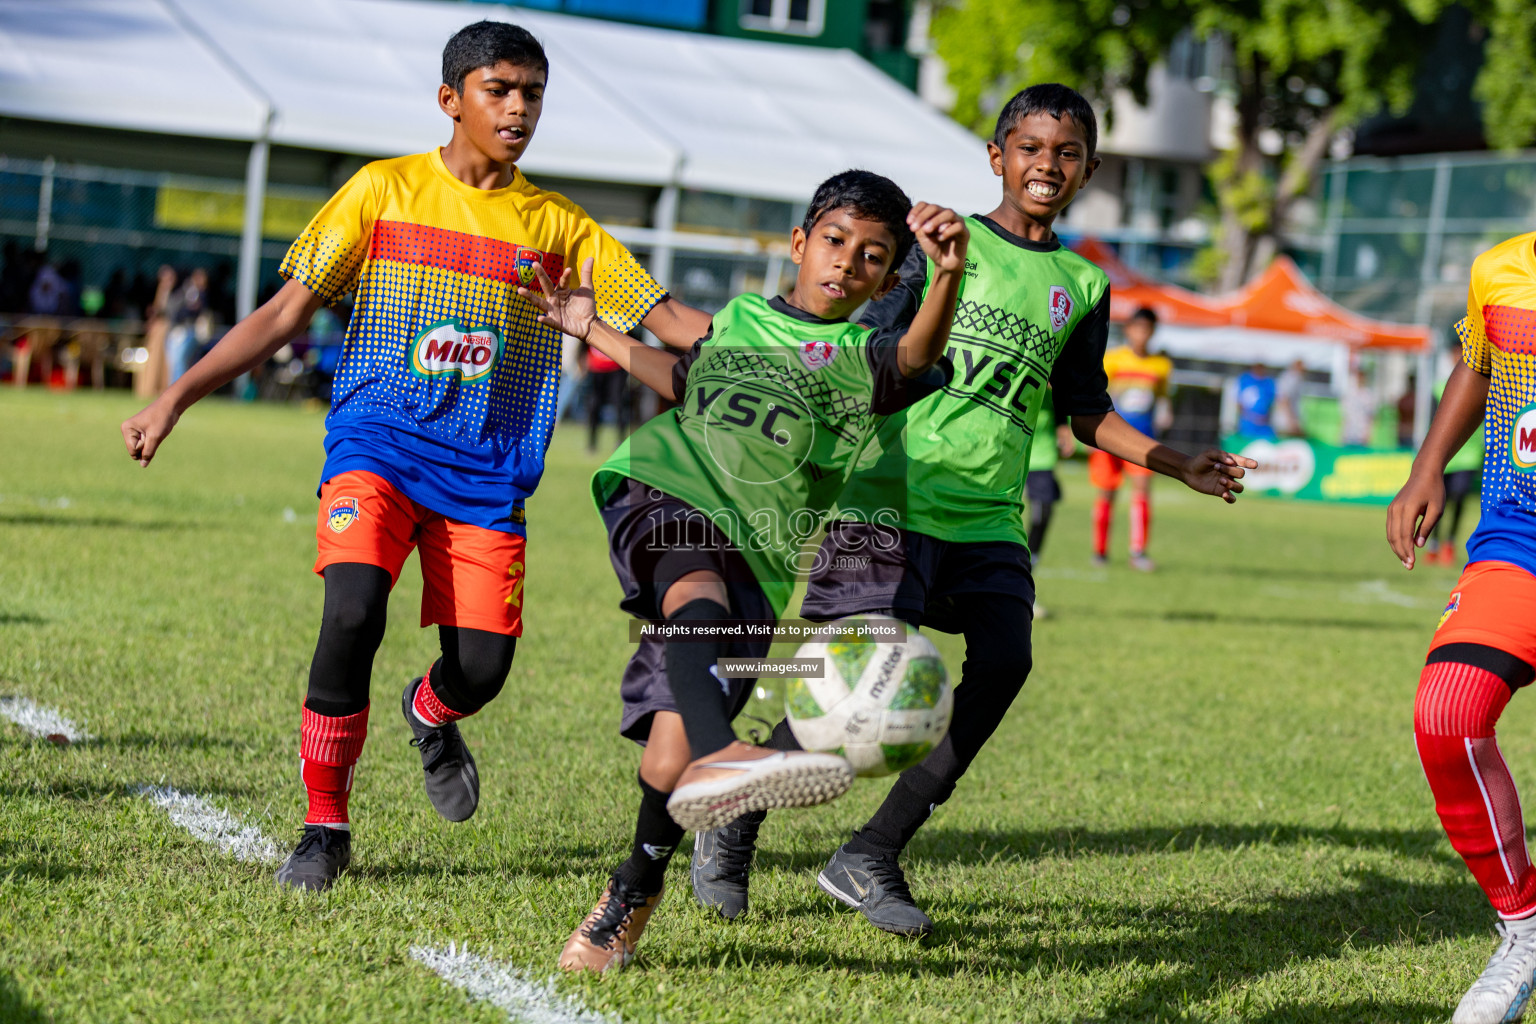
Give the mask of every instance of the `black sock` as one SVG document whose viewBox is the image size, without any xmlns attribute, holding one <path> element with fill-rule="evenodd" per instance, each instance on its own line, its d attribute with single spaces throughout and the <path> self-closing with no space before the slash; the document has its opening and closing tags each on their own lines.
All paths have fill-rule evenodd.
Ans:
<svg viewBox="0 0 1536 1024">
<path fill-rule="evenodd" d="M 935 805 L 942 802 L 949 794 L 937 792 L 922 784 L 926 779 L 912 778 L 910 770 L 899 778 L 876 813 L 862 829 L 855 831 L 848 846 L 851 851 L 864 854 L 894 856 L 902 851 L 929 817 Z"/>
<path fill-rule="evenodd" d="M 730 723 L 725 694 L 718 679 L 711 670 L 728 645 L 724 642 L 698 642 L 691 640 L 671 640 L 666 643 L 665 654 L 668 681 L 678 712 L 681 716 L 694 761 L 717 751 L 735 741 L 736 737 Z M 667 618 L 669 622 L 730 619 L 729 611 L 714 601 L 699 598 L 683 606 Z"/>
<path fill-rule="evenodd" d="M 774 727 L 767 741 L 764 745 L 771 749 L 786 751 L 796 751 L 804 749 L 794 735 L 787 719 L 782 719 Z"/>
<path fill-rule="evenodd" d="M 642 793 L 636 824 L 634 843 L 630 857 L 618 867 L 614 874 L 627 886 L 646 894 L 653 894 L 661 890 L 668 864 L 685 831 L 668 814 L 666 805 L 669 795 L 649 785 L 642 777 L 637 780 Z"/>
</svg>

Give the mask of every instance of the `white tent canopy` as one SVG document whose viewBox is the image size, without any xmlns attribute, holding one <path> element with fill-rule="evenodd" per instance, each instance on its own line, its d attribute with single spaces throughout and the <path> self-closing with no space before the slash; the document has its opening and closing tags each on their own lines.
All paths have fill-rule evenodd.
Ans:
<svg viewBox="0 0 1536 1024">
<path fill-rule="evenodd" d="M 526 171 L 607 182 L 686 187 L 799 202 L 828 174 L 856 165 L 890 175 L 913 196 L 973 211 L 995 206 L 997 191 L 980 141 L 851 52 L 638 27 L 496 5 L 402 0 L 7 0 L 0 4 L 0 114 L 85 125 L 233 139 L 259 140 L 270 108 L 270 143 L 382 157 L 423 150 L 446 141 L 449 126 L 435 104 L 442 44 L 461 26 L 480 17 L 515 21 L 539 36 L 551 58 L 551 78 L 542 122 L 523 162 Z"/>
</svg>

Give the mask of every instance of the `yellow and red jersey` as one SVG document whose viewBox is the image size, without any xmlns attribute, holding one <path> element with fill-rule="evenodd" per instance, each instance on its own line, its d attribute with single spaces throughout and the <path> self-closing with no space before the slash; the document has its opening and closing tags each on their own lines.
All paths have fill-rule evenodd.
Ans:
<svg viewBox="0 0 1536 1024">
<path fill-rule="evenodd" d="M 1137 355 L 1128 344 L 1107 350 L 1104 356 L 1104 366 L 1108 382 L 1108 389 L 1116 411 L 1131 425 L 1144 434 L 1153 435 L 1156 402 L 1167 395 L 1173 364 L 1167 356 L 1157 354 Z"/>
<path fill-rule="evenodd" d="M 1536 232 L 1510 239 L 1477 257 L 1472 270 L 1466 317 L 1456 325 L 1467 367 L 1490 377 L 1485 422 L 1485 454 L 1481 520 L 1467 546 L 1470 561 L 1496 560 L 1512 562 L 1536 573 Z"/>
<path fill-rule="evenodd" d="M 352 290 L 357 296 L 334 381 L 323 480 L 356 469 L 378 474 L 420 505 L 459 521 L 507 532 L 523 533 L 523 502 L 538 484 L 554 419 L 561 358 L 561 334 L 537 322 L 537 309 L 516 295 L 517 285 L 534 286 L 536 264 L 554 278 L 592 258 L 598 315 L 621 332 L 632 330 L 665 293 L 627 251 L 568 198 L 533 186 L 518 170 L 508 187 L 478 190 L 454 178 L 435 151 L 367 164 L 325 205 L 289 250 L 280 270 L 331 303 Z"/>
</svg>

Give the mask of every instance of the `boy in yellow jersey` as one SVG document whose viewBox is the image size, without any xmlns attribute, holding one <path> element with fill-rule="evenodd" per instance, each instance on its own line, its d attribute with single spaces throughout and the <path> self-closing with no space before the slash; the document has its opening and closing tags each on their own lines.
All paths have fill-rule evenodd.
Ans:
<svg viewBox="0 0 1536 1024">
<path fill-rule="evenodd" d="M 1154 311 L 1143 307 L 1134 313 L 1124 328 L 1127 344 L 1105 352 L 1104 366 L 1115 409 L 1128 424 L 1149 437 L 1156 437 L 1158 427 L 1168 419 L 1167 400 L 1172 363 L 1166 356 L 1149 354 L 1148 346 L 1158 323 Z M 1093 514 L 1094 563 L 1106 564 L 1114 500 L 1126 474 L 1130 476 L 1133 490 L 1130 535 L 1130 565 L 1138 570 L 1151 571 L 1155 566 L 1145 553 L 1150 531 L 1150 494 L 1153 472 L 1100 449 L 1089 450 L 1089 481 L 1098 491 Z"/>
<path fill-rule="evenodd" d="M 709 316 L 673 302 L 627 251 L 570 200 L 531 184 L 516 167 L 539 122 L 549 65 L 539 41 L 519 26 L 483 20 L 458 32 L 445 46 L 438 104 L 454 125 L 447 147 L 366 165 L 327 203 L 291 248 L 280 269 L 289 282 L 155 402 L 122 425 L 129 453 L 146 467 L 182 413 L 194 402 L 267 358 L 306 325 L 318 308 L 354 291 L 357 297 L 333 385 L 320 490 L 315 571 L 325 580 L 324 612 L 302 713 L 301 766 L 310 804 L 300 843 L 276 875 L 279 884 L 312 891 L 329 887 L 352 859 L 347 799 L 366 733 L 372 661 L 384 631 L 388 596 L 411 550 L 418 550 L 424 582 L 420 624 L 439 626 L 442 655 L 402 694 L 402 711 L 422 759 L 425 787 L 435 809 L 449 821 L 467 820 L 478 804 L 478 771 L 455 723 L 493 699 L 505 682 L 522 625 L 526 500 L 538 485 L 554 420 L 560 371 L 561 333 L 538 321 L 538 309 L 517 295 L 517 286 L 591 261 L 599 316 L 621 332 L 642 323 L 669 344 L 688 344 L 708 330 Z"/>
<path fill-rule="evenodd" d="M 1496 911 L 1501 944 L 1456 1009 L 1453 1024 L 1488 1024 L 1522 1019 L 1536 979 L 1536 869 L 1531 862 L 1519 795 L 1496 741 L 1495 725 L 1515 692 L 1536 678 L 1536 232 L 1511 239 L 1477 257 L 1473 265 L 1465 318 L 1456 325 L 1464 346 L 1409 478 L 1387 511 L 1387 541 L 1406 569 L 1412 569 L 1445 507 L 1447 465 L 1482 423 L 1486 441 L 1480 520 L 1467 545 L 1468 563 L 1440 617 L 1419 683 L 1414 711 L 1415 741 L 1443 828 Z"/>
</svg>

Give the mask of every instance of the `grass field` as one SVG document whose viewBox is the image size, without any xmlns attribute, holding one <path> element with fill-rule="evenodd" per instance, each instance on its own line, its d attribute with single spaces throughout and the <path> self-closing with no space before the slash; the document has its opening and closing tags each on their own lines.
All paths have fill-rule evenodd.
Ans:
<svg viewBox="0 0 1536 1024">
<path fill-rule="evenodd" d="M 748 919 L 722 924 L 691 904 L 684 847 L 634 968 L 609 977 L 558 979 L 559 993 L 623 1021 L 1442 1021 L 1492 949 L 1491 911 L 1440 833 L 1413 749 L 1411 703 L 1423 652 L 1454 574 L 1442 568 L 1403 573 L 1382 542 L 1381 510 L 1245 500 L 1230 508 L 1161 483 L 1155 497 L 1154 575 L 1088 566 L 1087 486 L 1078 467 L 1066 468 L 1067 495 L 1037 577 L 1050 617 L 1035 628 L 1035 672 L 1010 716 L 953 797 L 918 836 L 905 861 L 914 890 L 939 927 L 924 943 L 883 935 L 819 893 L 812 879 L 827 855 L 878 804 L 886 785 L 866 780 L 834 806 L 774 816 L 765 828 Z M 440 821 L 421 792 L 419 761 L 396 710 L 400 687 L 434 657 L 435 633 L 419 630 L 414 558 L 396 591 L 376 668 L 372 734 L 356 775 L 354 871 L 328 894 L 304 897 L 274 888 L 271 864 L 241 862 L 179 828 L 138 790 L 147 783 L 204 795 L 288 847 L 305 810 L 297 763 L 299 708 L 321 608 L 321 583 L 310 572 L 322 421 L 314 412 L 213 402 L 190 413 L 148 471 L 124 458 L 116 424 L 134 408 L 125 397 L 4 391 L 0 411 L 0 695 L 24 696 L 82 722 L 95 738 L 63 749 L 0 721 L 0 1021 L 503 1021 L 504 1011 L 471 1000 L 410 957 L 410 947 L 464 944 L 537 980 L 552 976 L 560 947 L 628 846 L 638 751 L 615 734 L 627 632 L 586 481 L 596 462 L 566 433 L 530 512 L 526 632 L 504 695 L 465 727 L 485 784 L 479 814 L 460 826 Z M 1516 700 L 1504 719 L 1503 748 L 1518 777 L 1531 778 L 1536 751 L 1531 702 Z M 952 671 L 961 663 L 959 644 L 938 637 Z"/>
</svg>

